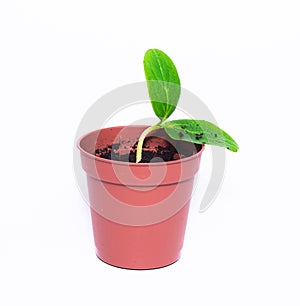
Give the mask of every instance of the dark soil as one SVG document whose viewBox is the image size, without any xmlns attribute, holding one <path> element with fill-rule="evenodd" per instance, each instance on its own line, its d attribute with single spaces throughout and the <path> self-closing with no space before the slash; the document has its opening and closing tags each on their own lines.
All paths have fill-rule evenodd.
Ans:
<svg viewBox="0 0 300 306">
<path fill-rule="evenodd" d="M 171 143 L 163 139 L 156 137 L 147 137 L 144 142 L 143 147 L 142 159 L 140 163 L 158 162 L 167 161 L 172 161 L 188 157 L 194 154 L 201 149 L 201 145 L 193 150 L 189 148 L 180 147 L 178 151 L 176 149 Z M 102 158 L 113 160 L 128 162 L 135 162 L 136 158 L 136 154 L 137 142 L 132 146 L 128 143 L 123 141 L 122 143 L 117 143 L 101 148 L 95 149 L 95 155 Z"/>
</svg>

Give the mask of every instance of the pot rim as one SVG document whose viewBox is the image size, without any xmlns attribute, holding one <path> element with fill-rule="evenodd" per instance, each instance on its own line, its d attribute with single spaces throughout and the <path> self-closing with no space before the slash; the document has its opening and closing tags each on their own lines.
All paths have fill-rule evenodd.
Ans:
<svg viewBox="0 0 300 306">
<path fill-rule="evenodd" d="M 124 165 L 129 165 L 135 167 L 145 167 L 151 165 L 151 167 L 154 166 L 160 166 L 164 164 L 170 165 L 177 164 L 185 162 L 188 162 L 193 159 L 197 158 L 201 155 L 205 148 L 205 146 L 203 143 L 201 150 L 191 156 L 180 159 L 173 161 L 167 161 L 151 163 L 137 163 L 121 161 L 111 160 L 103 158 L 96 156 L 95 155 L 88 152 L 81 147 L 81 142 L 84 138 L 97 131 L 115 128 L 124 128 L 129 126 L 134 127 L 146 127 L 144 128 L 150 127 L 147 125 L 129 125 L 125 126 L 115 126 L 102 128 L 95 130 L 89 132 L 81 136 L 77 141 L 76 145 L 80 152 L 90 159 L 93 159 L 100 162 L 104 162 L 110 164 L 121 165 L 126 166 Z"/>
</svg>

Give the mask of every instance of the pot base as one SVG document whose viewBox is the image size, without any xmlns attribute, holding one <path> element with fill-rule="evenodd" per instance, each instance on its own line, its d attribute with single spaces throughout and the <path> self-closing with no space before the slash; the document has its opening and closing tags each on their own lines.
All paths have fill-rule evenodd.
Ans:
<svg viewBox="0 0 300 306">
<path fill-rule="evenodd" d="M 161 268 L 172 264 L 179 260 L 183 243 L 189 207 L 189 202 L 175 214 L 171 217 L 159 223 L 142 226 L 134 226 L 126 225 L 114 222 L 105 218 L 92 209 L 91 210 L 95 242 L 96 256 L 102 261 L 110 265 L 121 268 L 137 270 L 145 270 Z"/>
<path fill-rule="evenodd" d="M 123 267 L 119 266 L 111 264 L 111 263 L 105 261 L 99 257 L 96 249 L 96 257 L 102 262 L 112 267 L 113 267 L 126 270 L 134 270 L 138 271 L 149 270 L 156 270 L 164 268 L 171 266 L 177 262 L 180 258 L 180 257 L 176 260 L 175 261 L 163 266 L 161 266 L 150 268 L 139 268 Z"/>
</svg>

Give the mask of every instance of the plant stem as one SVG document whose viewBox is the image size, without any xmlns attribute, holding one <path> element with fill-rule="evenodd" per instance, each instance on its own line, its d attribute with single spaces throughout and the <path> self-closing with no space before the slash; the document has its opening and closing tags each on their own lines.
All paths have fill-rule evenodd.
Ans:
<svg viewBox="0 0 300 306">
<path fill-rule="evenodd" d="M 142 158 L 142 151 L 143 143 L 145 139 L 145 138 L 150 132 L 155 130 L 161 128 L 160 124 L 161 122 L 158 123 L 158 124 L 151 126 L 144 130 L 140 136 L 138 142 L 136 154 L 136 163 L 138 163 Z"/>
</svg>

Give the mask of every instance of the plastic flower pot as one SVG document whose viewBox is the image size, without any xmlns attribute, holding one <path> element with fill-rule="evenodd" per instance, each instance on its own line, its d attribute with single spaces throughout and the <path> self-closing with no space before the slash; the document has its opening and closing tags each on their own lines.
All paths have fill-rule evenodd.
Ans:
<svg viewBox="0 0 300 306">
<path fill-rule="evenodd" d="M 146 126 L 121 126 L 92 131 L 78 140 L 78 147 L 80 151 L 82 166 L 86 173 L 96 253 L 101 260 L 111 265 L 123 268 L 134 269 L 150 269 L 164 267 L 177 261 L 180 257 L 183 244 L 189 208 L 193 187 L 194 177 L 199 168 L 200 160 L 204 147 L 198 146 L 195 151 L 195 144 L 186 142 L 170 140 L 163 130 L 154 131 L 153 135 L 167 140 L 180 150 L 184 146 L 189 146 L 196 152 L 191 156 L 173 161 L 165 162 L 135 163 L 104 159 L 94 155 L 95 149 L 109 145 L 121 140 L 134 144 Z"/>
</svg>

